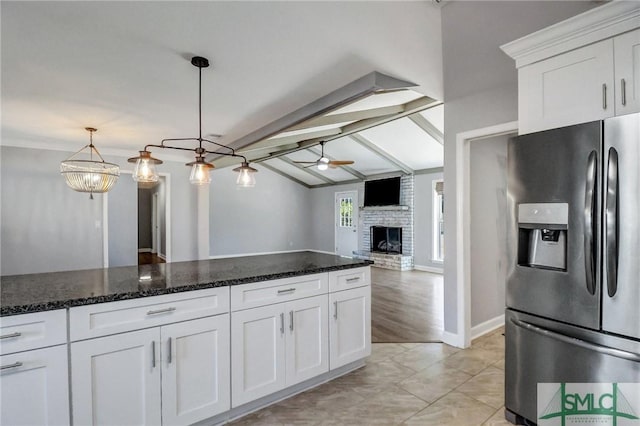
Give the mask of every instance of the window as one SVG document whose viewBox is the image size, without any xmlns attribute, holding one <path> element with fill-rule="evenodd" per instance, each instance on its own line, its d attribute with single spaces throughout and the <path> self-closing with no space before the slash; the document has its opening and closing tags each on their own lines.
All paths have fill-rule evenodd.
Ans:
<svg viewBox="0 0 640 426">
<path fill-rule="evenodd" d="M 442 180 L 433 181 L 433 257 L 432 255 L 434 261 L 442 262 L 444 259 L 444 184 Z"/>
<path fill-rule="evenodd" d="M 353 199 L 350 197 L 344 197 L 339 200 L 340 205 L 339 220 L 339 227 L 353 227 Z"/>
</svg>

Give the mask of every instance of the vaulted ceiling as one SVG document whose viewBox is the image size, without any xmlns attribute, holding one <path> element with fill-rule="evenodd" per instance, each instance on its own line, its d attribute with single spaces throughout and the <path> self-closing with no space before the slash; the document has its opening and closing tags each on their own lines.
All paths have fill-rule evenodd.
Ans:
<svg viewBox="0 0 640 426">
<path fill-rule="evenodd" d="M 333 112 L 337 117 L 324 122 L 309 122 L 262 143 L 270 149 L 246 146 L 247 157 L 309 186 L 344 182 L 390 172 L 411 172 L 442 166 L 442 90 L 442 69 L 440 9 L 431 2 L 156 2 L 43 2 L 1 1 L 2 145 L 75 150 L 86 142 L 85 126 L 97 127 L 96 143 L 105 152 L 129 157 L 145 145 L 166 138 L 197 136 L 197 72 L 188 60 L 194 55 L 207 56 L 213 66 L 203 71 L 203 127 L 205 134 L 221 134 L 220 143 L 231 144 L 276 120 L 375 70 L 415 84 L 411 89 L 371 97 Z M 356 161 L 350 168 L 330 169 L 320 175 L 294 165 L 293 161 L 312 161 L 320 156 L 316 145 L 320 138 L 329 141 L 324 148 L 328 157 Z M 355 111 L 369 111 L 374 119 L 367 124 L 384 124 L 354 132 Z M 387 123 L 393 113 L 402 118 Z M 172 155 L 158 152 L 161 159 Z"/>
</svg>

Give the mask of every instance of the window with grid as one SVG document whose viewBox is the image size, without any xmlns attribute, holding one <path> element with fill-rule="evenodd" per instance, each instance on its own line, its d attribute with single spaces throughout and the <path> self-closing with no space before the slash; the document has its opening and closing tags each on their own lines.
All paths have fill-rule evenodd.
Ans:
<svg viewBox="0 0 640 426">
<path fill-rule="evenodd" d="M 350 197 L 344 197 L 339 199 L 340 206 L 339 219 L 340 217 L 339 224 L 340 227 L 353 227 L 353 199 Z"/>
</svg>

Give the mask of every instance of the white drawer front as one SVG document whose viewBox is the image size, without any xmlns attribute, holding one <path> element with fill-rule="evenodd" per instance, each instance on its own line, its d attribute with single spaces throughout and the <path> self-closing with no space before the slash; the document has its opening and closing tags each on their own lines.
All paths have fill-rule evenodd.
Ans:
<svg viewBox="0 0 640 426">
<path fill-rule="evenodd" d="M 341 270 L 329 272 L 329 291 L 332 292 L 345 290 L 365 286 L 371 284 L 371 275 L 370 268 L 368 265 L 367 267 Z"/>
<path fill-rule="evenodd" d="M 229 312 L 229 286 L 164 295 L 139 298 L 130 300 L 75 307 L 70 309 L 70 340 L 74 341 L 150 327 Z"/>
<path fill-rule="evenodd" d="M 328 273 L 317 274 L 246 284 L 232 286 L 231 291 L 231 310 L 234 311 L 257 307 L 307 297 L 328 293 Z"/>
<path fill-rule="evenodd" d="M 0 317 L 0 354 L 7 354 L 66 343 L 67 339 L 67 322 L 65 309 L 40 312 L 4 317 Z"/>
</svg>

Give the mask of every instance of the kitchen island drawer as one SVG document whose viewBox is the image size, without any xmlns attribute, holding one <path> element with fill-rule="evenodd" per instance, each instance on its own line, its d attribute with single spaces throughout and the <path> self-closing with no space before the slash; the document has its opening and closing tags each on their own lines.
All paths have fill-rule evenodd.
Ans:
<svg viewBox="0 0 640 426">
<path fill-rule="evenodd" d="M 182 321 L 225 313 L 229 313 L 229 287 L 222 287 L 156 296 L 138 298 L 130 300 L 110 302 L 101 304 L 74 307 L 70 309 L 70 341 L 76 341 L 162 325 Z"/>
<path fill-rule="evenodd" d="M 371 283 L 371 275 L 370 268 L 368 265 L 367 267 L 334 271 L 329 272 L 329 291 L 331 292 L 340 291 L 372 284 Z"/>
<path fill-rule="evenodd" d="M 328 293 L 328 273 L 316 274 L 252 283 L 233 286 L 231 289 L 231 310 L 234 311 L 268 305 L 301 298 L 314 296 Z"/>
<path fill-rule="evenodd" d="M 0 354 L 7 354 L 66 343 L 67 339 L 67 327 L 66 310 L 63 309 L 59 310 L 55 310 L 10 316 L 0 317 Z"/>
</svg>

